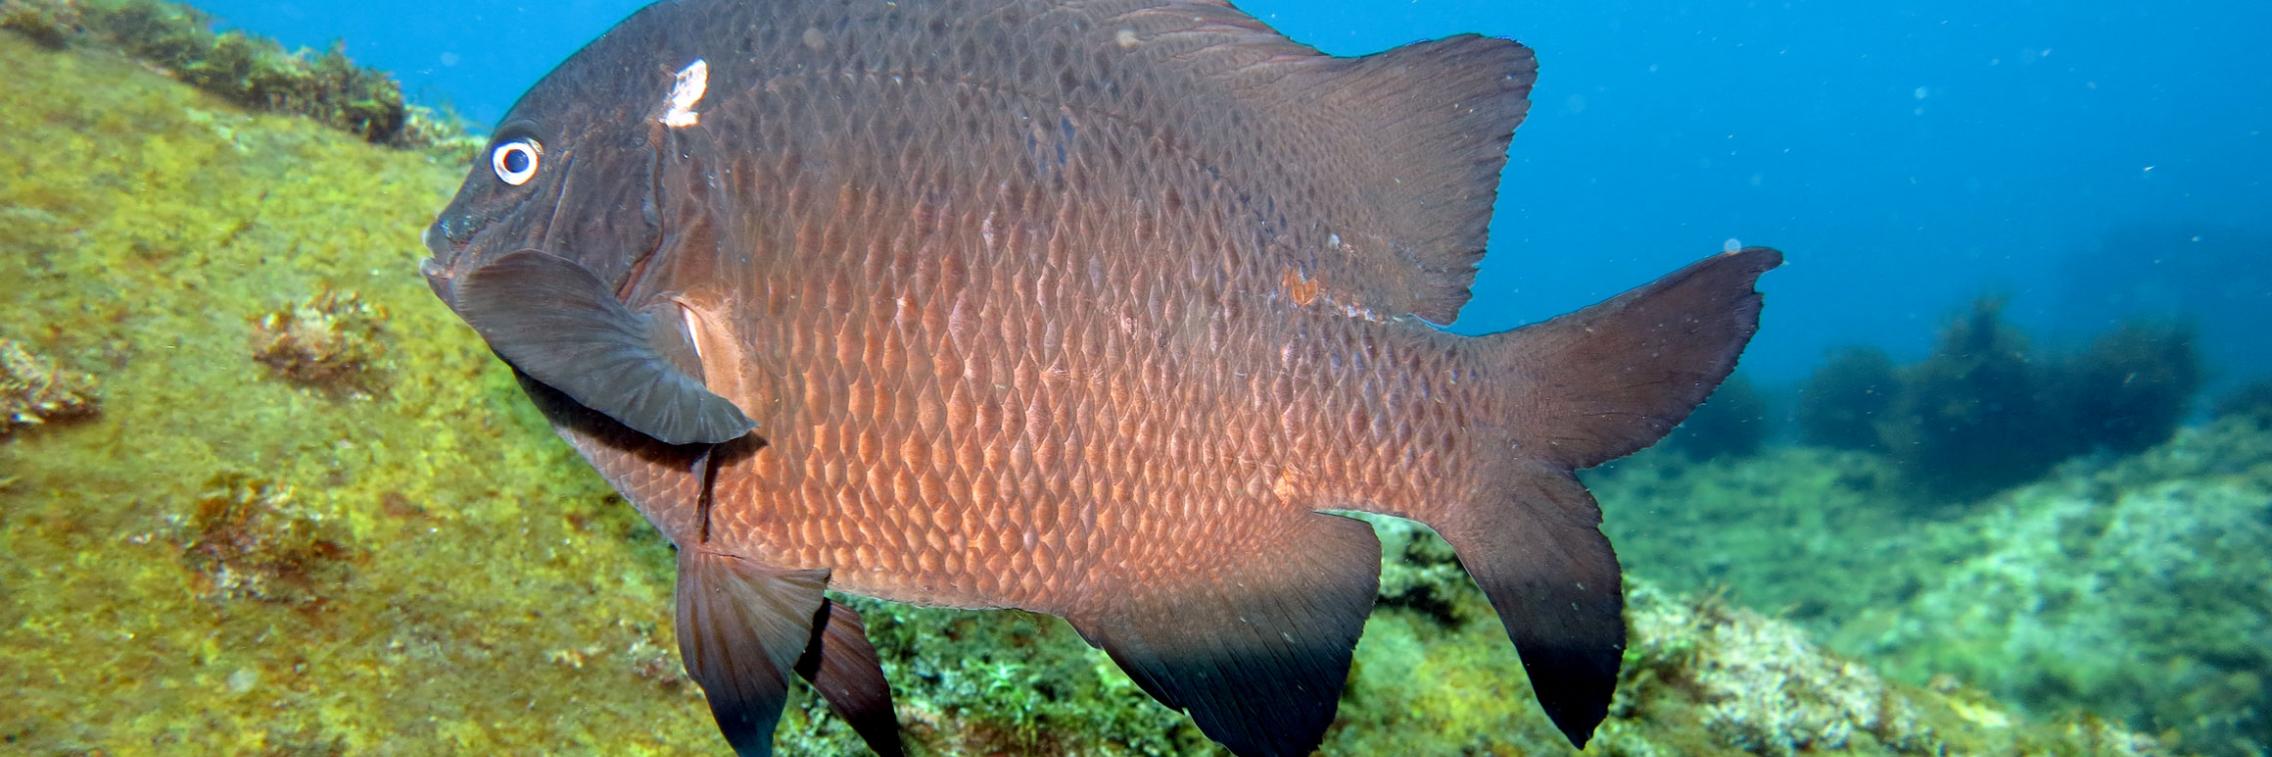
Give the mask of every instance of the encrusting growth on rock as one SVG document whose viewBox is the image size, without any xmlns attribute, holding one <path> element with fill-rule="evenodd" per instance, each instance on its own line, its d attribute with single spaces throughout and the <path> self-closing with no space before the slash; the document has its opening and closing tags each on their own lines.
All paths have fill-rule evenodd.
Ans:
<svg viewBox="0 0 2272 757">
<path fill-rule="evenodd" d="M 96 382 L 92 376 L 60 367 L 52 361 L 34 354 L 15 341 L 0 338 L 0 437 L 5 437 L 25 428 L 53 422 L 87 417 L 97 413 Z"/>
<path fill-rule="evenodd" d="M 208 594 L 292 605 L 319 604 L 347 575 L 347 563 L 354 555 L 341 528 L 294 504 L 289 488 L 237 474 L 223 474 L 209 482 L 209 491 L 197 501 L 183 540 L 183 562 L 200 576 Z"/>
<path fill-rule="evenodd" d="M 304 386 L 335 392 L 368 395 L 380 388 L 377 366 L 385 351 L 380 325 L 386 317 L 384 308 L 367 303 L 356 294 L 326 287 L 297 305 L 262 315 L 254 323 L 253 356 L 279 377 Z"/>
<path fill-rule="evenodd" d="M 273 40 L 237 31 L 214 32 L 211 18 L 191 6 L 160 0 L 0 0 L 0 28 L 12 29 L 48 47 L 61 49 L 83 39 L 124 52 L 181 80 L 249 108 L 301 115 L 374 144 L 461 158 L 478 145 L 454 115 L 407 103 L 399 83 L 389 74 L 352 63 L 339 43 L 319 54 L 304 49 L 289 52 Z"/>
</svg>

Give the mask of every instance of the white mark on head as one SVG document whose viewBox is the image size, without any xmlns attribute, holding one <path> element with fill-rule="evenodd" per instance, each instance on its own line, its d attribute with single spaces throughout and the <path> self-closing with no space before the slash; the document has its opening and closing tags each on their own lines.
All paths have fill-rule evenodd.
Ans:
<svg viewBox="0 0 2272 757">
<path fill-rule="evenodd" d="M 1115 37 L 1116 44 L 1123 49 L 1132 49 L 1139 45 L 1140 39 L 1137 33 L 1132 29 L 1123 28 L 1116 32 Z"/>
<path fill-rule="evenodd" d="M 708 68 L 705 60 L 697 59 L 676 74 L 672 89 L 666 101 L 667 110 L 659 120 L 668 127 L 679 128 L 696 125 L 699 121 L 699 115 L 693 109 L 705 95 L 707 87 Z"/>
</svg>

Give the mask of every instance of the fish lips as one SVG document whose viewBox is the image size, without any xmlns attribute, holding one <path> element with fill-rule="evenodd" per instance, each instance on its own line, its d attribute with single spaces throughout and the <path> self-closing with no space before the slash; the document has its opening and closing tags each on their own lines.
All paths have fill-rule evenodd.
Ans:
<svg viewBox="0 0 2272 757">
<path fill-rule="evenodd" d="M 436 235 L 436 227 L 429 227 L 422 234 L 422 241 L 432 256 L 419 262 L 419 270 L 426 280 L 431 290 L 446 304 L 455 307 L 454 293 L 456 269 L 454 264 L 464 257 L 461 250 L 451 249 L 446 240 L 446 235 Z"/>
</svg>

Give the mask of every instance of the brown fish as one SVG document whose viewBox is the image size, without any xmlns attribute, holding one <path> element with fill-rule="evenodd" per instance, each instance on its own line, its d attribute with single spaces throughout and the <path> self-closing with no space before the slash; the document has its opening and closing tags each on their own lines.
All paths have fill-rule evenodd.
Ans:
<svg viewBox="0 0 2272 757">
<path fill-rule="evenodd" d="M 928 606 L 1028 609 L 1063 616 L 1150 692 L 1238 754 L 1307 754 L 1331 721 L 1377 581 L 1380 548 L 1369 526 L 1325 511 L 1364 511 L 1421 520 L 1447 538 L 1498 611 L 1549 716 L 1580 746 L 1605 714 L 1624 642 L 1620 573 L 1591 498 L 1571 473 L 1652 444 L 1718 384 L 1757 325 L 1756 278 L 1781 258 L 1765 248 L 1715 256 L 1594 307 L 1525 329 L 1475 338 L 1440 331 L 1468 299 L 1506 149 L 1534 79 L 1532 53 L 1511 41 L 1463 35 L 1358 58 L 1326 57 L 1213 0 L 911 0 L 871 2 L 684 0 L 645 8 L 562 64 L 515 105 L 479 166 L 428 234 L 430 284 L 516 371 L 558 431 L 679 548 L 678 627 L 684 661 L 738 751 L 768 753 L 792 670 L 804 676 L 882 753 L 900 751 L 889 693 L 856 613 L 823 597 L 823 587 Z"/>
</svg>

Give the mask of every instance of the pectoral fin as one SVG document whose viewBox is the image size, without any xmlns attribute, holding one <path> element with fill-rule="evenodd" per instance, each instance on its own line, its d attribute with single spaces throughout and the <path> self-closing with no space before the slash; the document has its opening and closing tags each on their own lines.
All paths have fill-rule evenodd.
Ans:
<svg viewBox="0 0 2272 757">
<path fill-rule="evenodd" d="M 510 252 L 466 274 L 456 285 L 454 307 L 500 356 L 530 377 L 639 432 L 667 444 L 721 443 L 745 435 L 755 424 L 731 402 L 707 389 L 700 378 L 678 365 L 694 354 L 680 329 L 660 327 L 653 317 L 629 310 L 587 269 L 569 260 L 533 249 Z"/>
<path fill-rule="evenodd" d="M 774 731 L 788 696 L 788 678 L 811 643 L 816 616 L 822 611 L 825 570 L 782 571 L 734 556 L 689 547 L 680 551 L 677 593 L 677 626 L 681 656 L 689 675 L 702 686 L 720 730 L 739 755 L 771 755 Z"/>
</svg>

